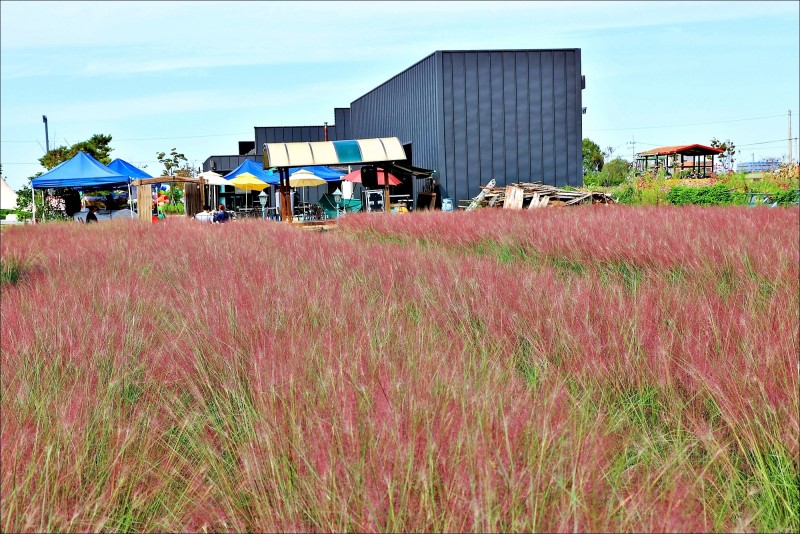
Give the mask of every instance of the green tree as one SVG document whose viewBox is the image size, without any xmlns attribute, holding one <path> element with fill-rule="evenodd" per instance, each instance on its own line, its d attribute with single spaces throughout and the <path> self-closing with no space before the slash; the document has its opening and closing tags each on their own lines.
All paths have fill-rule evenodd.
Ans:
<svg viewBox="0 0 800 534">
<path fill-rule="evenodd" d="M 723 153 L 719 155 L 720 161 L 725 170 L 732 170 L 734 161 L 735 149 L 735 145 L 731 140 L 721 141 L 713 137 L 709 146 L 723 150 Z"/>
<path fill-rule="evenodd" d="M 631 166 L 628 161 L 621 157 L 617 157 L 605 164 L 601 173 L 601 185 L 608 186 L 615 186 L 624 183 L 628 176 Z"/>
<path fill-rule="evenodd" d="M 176 148 L 172 148 L 170 154 L 168 155 L 164 152 L 158 152 L 157 155 L 158 161 L 164 165 L 164 175 L 172 177 L 173 176 L 179 176 L 188 177 L 191 173 L 186 156 L 182 153 L 177 152 Z"/>
<path fill-rule="evenodd" d="M 604 156 L 599 146 L 595 142 L 585 137 L 582 142 L 583 171 L 584 175 L 594 172 L 598 172 L 602 170 L 604 163 Z"/>
<path fill-rule="evenodd" d="M 95 134 L 88 140 L 77 143 L 69 147 L 65 146 L 60 146 L 51 150 L 41 158 L 39 160 L 43 167 L 49 170 L 61 163 L 70 159 L 75 156 L 78 152 L 83 151 L 105 165 L 111 162 L 110 154 L 113 150 L 110 145 L 113 136 L 102 134 Z"/>
<path fill-rule="evenodd" d="M 191 176 L 191 170 L 188 164 L 188 160 L 183 153 L 179 153 L 176 148 L 172 148 L 168 156 L 165 152 L 159 152 L 156 154 L 159 162 L 164 166 L 164 175 L 171 177 L 176 176 L 187 177 Z M 171 182 L 168 197 L 171 204 L 175 204 L 181 201 L 183 193 L 182 189 L 178 187 L 176 183 Z"/>
<path fill-rule="evenodd" d="M 110 154 L 113 150 L 110 145 L 113 136 L 102 134 L 95 134 L 87 140 L 76 143 L 68 147 L 64 145 L 52 149 L 38 160 L 43 167 L 50 170 L 75 156 L 78 152 L 82 151 L 93 157 L 106 166 L 111 161 Z M 32 192 L 31 181 L 44 173 L 39 172 L 28 178 L 28 184 L 17 191 L 17 208 L 26 211 L 32 211 Z M 63 198 L 66 203 L 69 198 L 68 212 L 79 209 L 79 200 L 76 200 L 77 194 L 74 188 L 50 188 L 50 195 Z M 37 214 L 43 214 L 47 219 L 60 218 L 63 214 L 59 211 L 53 210 L 49 204 L 43 204 L 40 194 L 35 199 Z M 74 208 L 77 202 L 77 209 Z"/>
</svg>

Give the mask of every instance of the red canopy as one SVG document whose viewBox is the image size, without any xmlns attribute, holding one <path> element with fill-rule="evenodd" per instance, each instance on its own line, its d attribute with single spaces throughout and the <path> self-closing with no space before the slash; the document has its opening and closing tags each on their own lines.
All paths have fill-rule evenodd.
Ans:
<svg viewBox="0 0 800 534">
<path fill-rule="evenodd" d="M 361 173 L 360 169 L 352 172 L 342 177 L 343 180 L 345 180 L 356 183 L 361 183 Z M 389 185 L 396 186 L 394 185 L 399 185 L 403 182 L 394 175 L 390 173 L 388 175 Z M 384 169 L 377 168 L 378 184 L 383 186 L 385 185 L 384 178 Z"/>
</svg>

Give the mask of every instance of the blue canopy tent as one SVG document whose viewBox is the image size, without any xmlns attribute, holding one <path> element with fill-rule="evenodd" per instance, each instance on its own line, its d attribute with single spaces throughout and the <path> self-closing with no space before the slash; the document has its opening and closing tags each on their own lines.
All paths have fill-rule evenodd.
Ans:
<svg viewBox="0 0 800 534">
<path fill-rule="evenodd" d="M 85 188 L 103 186 L 127 186 L 130 182 L 130 178 L 126 175 L 111 170 L 86 153 L 78 152 L 74 157 L 55 167 L 51 170 L 32 180 L 32 188 L 36 189 L 66 187 Z"/>
<path fill-rule="evenodd" d="M 326 166 L 308 166 L 306 167 L 289 167 L 289 174 L 291 175 L 298 171 L 303 170 L 310 172 L 316 176 L 330 182 L 342 180 L 342 177 L 346 174 L 345 172 L 336 170 Z"/>
<path fill-rule="evenodd" d="M 60 188 L 68 187 L 80 189 L 102 187 L 127 187 L 130 183 L 130 178 L 126 175 L 111 170 L 90 155 L 81 151 L 70 159 L 58 165 L 46 173 L 33 179 L 31 183 L 32 189 Z M 32 217 L 35 223 L 35 210 Z"/>
<path fill-rule="evenodd" d="M 107 168 L 113 171 L 127 176 L 132 179 L 145 178 L 153 178 L 148 173 L 119 158 L 117 158 L 108 164 Z"/>
<path fill-rule="evenodd" d="M 119 158 L 115 158 L 107 167 L 111 170 L 127 176 L 132 180 L 148 178 L 152 178 L 151 175 L 129 163 Z M 129 186 L 128 201 L 128 205 L 132 210 L 133 200 L 136 194 L 137 188 Z"/>
<path fill-rule="evenodd" d="M 257 178 L 271 185 L 276 185 L 279 183 L 279 179 L 278 175 L 264 169 L 262 165 L 252 160 L 247 159 L 229 173 L 222 177 L 229 181 L 232 180 L 238 176 L 245 173 L 249 173 L 253 175 Z"/>
<path fill-rule="evenodd" d="M 244 160 L 240 165 L 224 176 L 224 179 L 231 180 L 246 172 L 252 174 L 258 178 L 271 185 L 277 185 L 279 181 L 278 175 L 263 169 L 262 165 L 257 163 L 252 160 Z"/>
</svg>

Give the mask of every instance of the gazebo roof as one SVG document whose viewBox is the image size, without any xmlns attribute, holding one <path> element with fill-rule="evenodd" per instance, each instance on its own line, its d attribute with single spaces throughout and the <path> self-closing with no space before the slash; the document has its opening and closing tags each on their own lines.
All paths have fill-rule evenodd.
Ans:
<svg viewBox="0 0 800 534">
<path fill-rule="evenodd" d="M 688 156 L 693 156 L 714 155 L 723 153 L 724 151 L 720 149 L 699 144 L 693 144 L 689 145 L 678 145 L 661 147 L 638 153 L 637 156 L 651 156 L 649 155 L 661 156 L 677 154 Z"/>
</svg>

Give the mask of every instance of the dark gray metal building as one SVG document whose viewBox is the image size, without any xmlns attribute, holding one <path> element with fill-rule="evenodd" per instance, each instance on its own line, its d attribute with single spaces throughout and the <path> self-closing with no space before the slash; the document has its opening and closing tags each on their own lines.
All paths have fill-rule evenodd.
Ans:
<svg viewBox="0 0 800 534">
<path fill-rule="evenodd" d="M 542 50 L 436 51 L 351 103 L 350 108 L 334 108 L 335 124 L 327 126 L 328 140 L 399 137 L 413 166 L 437 170 L 439 198 L 450 197 L 457 206 L 458 201 L 474 197 L 489 180 L 495 178 L 499 187 L 516 181 L 541 181 L 546 184 L 579 186 L 582 182 L 582 89 L 586 86 L 581 71 L 581 52 L 578 48 Z M 288 127 L 256 127 L 254 149 L 249 157 L 260 161 L 264 142 L 322 141 L 325 137 L 325 126 L 292 126 Z M 218 172 L 230 171 L 246 156 L 210 156 L 203 165 L 207 171 L 213 158 Z M 402 188 L 415 197 L 421 186 L 409 177 Z"/>
</svg>

